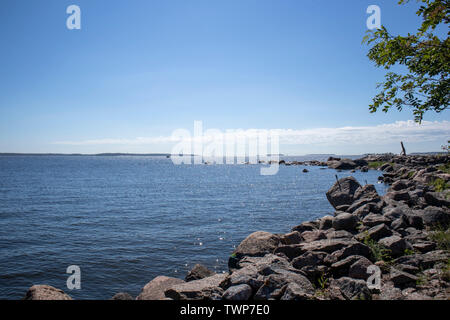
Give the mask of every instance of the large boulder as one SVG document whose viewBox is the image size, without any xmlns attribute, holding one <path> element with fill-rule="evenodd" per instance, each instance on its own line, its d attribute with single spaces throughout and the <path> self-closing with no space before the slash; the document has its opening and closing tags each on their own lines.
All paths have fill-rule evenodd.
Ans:
<svg viewBox="0 0 450 320">
<path fill-rule="evenodd" d="M 353 160 L 349 159 L 341 159 L 339 160 L 335 160 L 327 161 L 327 166 L 330 168 L 340 170 L 349 170 L 354 169 L 358 166 Z"/>
<path fill-rule="evenodd" d="M 354 199 L 354 195 L 357 189 L 361 186 L 355 178 L 350 176 L 350 177 L 343 178 L 339 180 L 330 188 L 326 194 L 327 198 L 331 205 L 335 208 L 342 205 L 351 205 Z"/>
<path fill-rule="evenodd" d="M 214 275 L 215 273 L 204 266 L 200 264 L 196 264 L 188 273 L 185 278 L 186 283 L 187 282 L 201 279 Z"/>
<path fill-rule="evenodd" d="M 72 298 L 61 290 L 48 285 L 35 285 L 31 287 L 30 287 L 26 294 L 24 298 L 24 300 L 72 300 Z"/>
<path fill-rule="evenodd" d="M 272 253 L 277 246 L 280 242 L 280 237 L 271 233 L 262 231 L 258 231 L 251 234 L 241 242 L 234 252 L 234 254 L 238 260 L 245 256 L 263 256 L 268 253 Z"/>
<path fill-rule="evenodd" d="M 220 286 L 227 276 L 226 274 L 218 274 L 213 276 L 201 279 L 174 285 L 169 288 L 165 291 L 165 296 L 174 300 L 216 300 L 221 299 L 223 294 L 223 290 Z"/>
<path fill-rule="evenodd" d="M 185 282 L 181 279 L 163 276 L 158 276 L 145 285 L 141 292 L 136 299 L 139 300 L 166 300 L 165 291 L 173 285 L 184 283 Z"/>
</svg>

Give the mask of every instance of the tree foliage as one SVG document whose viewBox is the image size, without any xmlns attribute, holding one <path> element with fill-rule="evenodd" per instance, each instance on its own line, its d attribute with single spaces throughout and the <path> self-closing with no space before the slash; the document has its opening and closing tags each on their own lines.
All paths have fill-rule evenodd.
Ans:
<svg viewBox="0 0 450 320">
<path fill-rule="evenodd" d="M 389 72 L 385 76 L 385 81 L 376 86 L 382 90 L 373 98 L 373 102 L 369 107 L 370 112 L 375 112 L 380 109 L 386 113 L 392 106 L 401 111 L 406 106 L 412 108 L 415 121 L 421 122 L 426 111 L 441 112 L 448 108 L 449 102 L 450 82 L 449 78 L 450 66 L 450 50 L 449 31 L 446 38 L 442 39 L 436 35 L 436 28 L 440 25 L 448 28 L 450 8 L 450 0 L 416 0 L 423 3 L 416 14 L 422 18 L 422 23 L 416 33 L 403 36 L 392 36 L 383 25 L 379 30 L 370 30 L 362 41 L 372 46 L 368 54 L 369 59 L 375 62 L 377 67 L 383 67 L 387 70 L 394 66 L 403 65 L 407 70 L 406 74 Z M 404 4 L 410 0 L 400 0 L 398 4 Z"/>
</svg>

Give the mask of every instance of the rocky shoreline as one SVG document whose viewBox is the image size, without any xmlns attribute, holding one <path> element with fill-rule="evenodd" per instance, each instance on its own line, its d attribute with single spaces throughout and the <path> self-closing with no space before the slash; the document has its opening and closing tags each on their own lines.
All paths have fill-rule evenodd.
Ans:
<svg viewBox="0 0 450 320">
<path fill-rule="evenodd" d="M 242 241 L 229 258 L 229 273 L 217 274 L 200 265 L 195 266 L 184 279 L 158 276 L 144 286 L 136 300 L 332 300 L 447 300 L 450 296 L 450 230 L 450 155 L 416 156 L 387 155 L 370 155 L 358 160 L 331 158 L 325 162 L 311 161 L 307 163 L 279 161 L 285 165 L 311 165 L 322 166 L 338 170 L 366 170 L 373 169 L 384 171 L 379 181 L 391 185 L 384 196 L 380 196 L 373 185 L 361 185 L 351 176 L 338 180 L 327 192 L 327 199 L 335 210 L 334 214 L 295 226 L 290 233 L 274 234 L 262 231 L 254 232 Z M 29 288 L 24 300 L 71 300 L 70 296 L 58 289 L 45 285 L 37 285 Z M 126 293 L 117 293 L 112 300 L 130 300 L 134 298 Z"/>
</svg>

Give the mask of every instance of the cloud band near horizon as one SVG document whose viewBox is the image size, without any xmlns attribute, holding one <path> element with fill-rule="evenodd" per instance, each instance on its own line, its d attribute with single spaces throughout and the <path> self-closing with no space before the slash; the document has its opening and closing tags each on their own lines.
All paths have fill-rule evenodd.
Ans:
<svg viewBox="0 0 450 320">
<path fill-rule="evenodd" d="M 278 135 L 280 144 L 291 145 L 329 145 L 358 144 L 383 144 L 403 142 L 422 142 L 442 140 L 443 144 L 450 139 L 450 121 L 423 121 L 420 125 L 411 120 L 406 121 L 399 121 L 392 123 L 373 126 L 350 126 L 334 128 L 292 129 L 263 129 L 268 131 L 272 134 Z M 124 138 L 114 138 L 94 139 L 79 141 L 58 141 L 51 143 L 57 145 L 86 146 L 115 145 L 136 145 L 169 144 L 178 142 L 182 139 L 171 136 Z M 206 130 L 202 133 L 206 142 L 215 138 L 219 131 L 223 133 L 228 132 L 232 135 L 241 137 L 250 138 L 255 137 L 261 129 L 231 129 L 223 131 L 211 130 Z M 191 131 L 191 139 L 194 140 L 192 129 L 187 131 Z"/>
</svg>

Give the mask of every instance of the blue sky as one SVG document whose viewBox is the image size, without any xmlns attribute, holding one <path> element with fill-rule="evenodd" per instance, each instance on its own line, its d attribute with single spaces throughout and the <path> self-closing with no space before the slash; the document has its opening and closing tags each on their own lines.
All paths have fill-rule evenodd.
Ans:
<svg viewBox="0 0 450 320">
<path fill-rule="evenodd" d="M 400 7 L 396 1 L 362 0 L 329 1 L 309 0 L 144 0 L 122 1 L 87 0 L 3 0 L 0 5 L 0 36 L 2 43 L 0 54 L 0 152 L 79 152 L 86 153 L 109 152 L 170 152 L 171 144 L 164 140 L 177 128 L 193 129 L 193 120 L 202 120 L 205 128 L 232 129 L 270 129 L 293 130 L 298 133 L 280 150 L 289 154 L 328 153 L 398 152 L 400 139 L 406 140 L 408 151 L 437 151 L 450 135 L 449 112 L 426 114 L 425 120 L 431 122 L 423 128 L 416 128 L 409 122 L 413 117 L 410 111 L 370 114 L 367 107 L 376 91 L 375 84 L 383 79 L 384 70 L 375 68 L 366 56 L 368 48 L 360 43 L 366 31 L 367 7 L 372 4 L 380 6 L 382 23 L 394 34 L 404 34 L 415 30 L 419 22 L 415 2 Z M 82 30 L 66 29 L 66 8 L 72 4 L 80 5 Z M 296 142 L 306 130 L 331 132 L 326 141 L 312 143 Z M 345 126 L 351 132 L 345 140 L 333 141 L 333 133 Z M 360 131 L 371 132 L 370 145 L 362 141 L 351 143 Z M 389 135 L 383 135 L 390 126 L 395 128 Z M 132 143 L 143 136 L 145 143 Z"/>
</svg>

